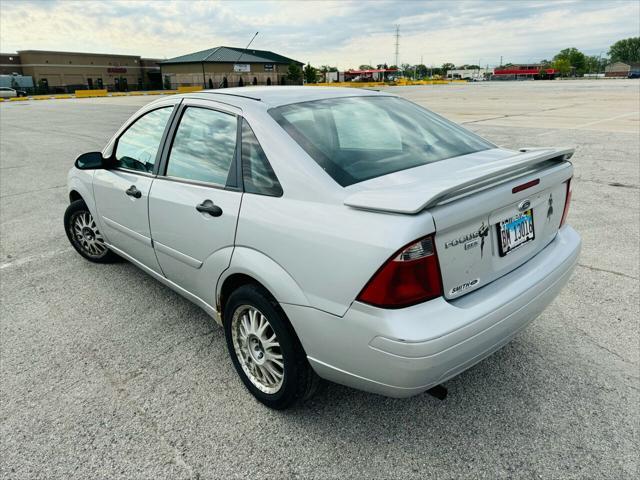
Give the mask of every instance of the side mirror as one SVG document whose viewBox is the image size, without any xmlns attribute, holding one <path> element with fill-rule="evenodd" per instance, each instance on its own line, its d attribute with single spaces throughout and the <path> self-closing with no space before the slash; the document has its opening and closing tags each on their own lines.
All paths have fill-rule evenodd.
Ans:
<svg viewBox="0 0 640 480">
<path fill-rule="evenodd" d="M 100 169 L 106 168 L 106 161 L 103 157 L 101 152 L 88 152 L 80 155 L 75 161 L 75 167 L 81 170 L 85 170 Z"/>
</svg>

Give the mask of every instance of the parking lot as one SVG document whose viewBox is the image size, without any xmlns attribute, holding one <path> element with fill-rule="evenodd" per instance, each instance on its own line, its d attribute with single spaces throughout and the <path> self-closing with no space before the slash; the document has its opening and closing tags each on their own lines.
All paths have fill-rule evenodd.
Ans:
<svg viewBox="0 0 640 480">
<path fill-rule="evenodd" d="M 0 477 L 5 478 L 441 478 L 636 478 L 638 471 L 639 399 L 640 83 L 634 79 L 591 81 L 505 82 L 389 88 L 506 147 L 545 146 L 576 146 L 573 200 L 568 220 L 582 235 L 584 244 L 580 263 L 568 286 L 538 320 L 501 351 L 445 384 L 450 394 L 443 402 L 426 394 L 403 400 L 387 399 L 329 383 L 307 404 L 285 412 L 268 411 L 245 391 L 227 355 L 223 332 L 205 313 L 130 264 L 96 265 L 83 260 L 69 245 L 61 221 L 67 204 L 66 173 L 79 153 L 100 149 L 128 116 L 155 97 L 131 97 L 15 102 L 0 104 L 0 403 Z"/>
</svg>

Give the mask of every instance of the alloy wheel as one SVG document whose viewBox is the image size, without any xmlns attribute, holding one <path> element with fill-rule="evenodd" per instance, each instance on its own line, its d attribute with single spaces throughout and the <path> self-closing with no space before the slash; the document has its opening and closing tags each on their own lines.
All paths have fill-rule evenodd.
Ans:
<svg viewBox="0 0 640 480">
<path fill-rule="evenodd" d="M 71 225 L 72 235 L 78 246 L 89 256 L 93 258 L 99 258 L 105 255 L 108 251 L 102 235 L 98 229 L 96 224 L 90 212 L 86 211 L 79 211 L 71 218 Z"/>
<path fill-rule="evenodd" d="M 233 314 L 231 327 L 233 346 L 240 366 L 253 385 L 263 392 L 269 394 L 276 394 L 282 386 L 284 378 L 284 362 L 281 348 L 276 335 L 266 316 L 253 306 L 243 305 L 237 308 Z"/>
</svg>

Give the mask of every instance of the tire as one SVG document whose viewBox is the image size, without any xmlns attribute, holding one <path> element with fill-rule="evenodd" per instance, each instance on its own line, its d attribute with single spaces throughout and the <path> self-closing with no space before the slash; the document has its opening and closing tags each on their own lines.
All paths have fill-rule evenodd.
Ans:
<svg viewBox="0 0 640 480">
<path fill-rule="evenodd" d="M 117 254 L 108 249 L 101 234 L 98 229 L 92 215 L 84 201 L 80 199 L 71 203 L 67 208 L 64 215 L 64 223 L 65 231 L 70 242 L 76 251 L 86 259 L 92 262 L 99 263 L 112 263 L 121 260 Z"/>
<path fill-rule="evenodd" d="M 224 328 L 228 350 L 235 368 L 246 388 L 262 403 L 270 408 L 281 410 L 288 408 L 300 401 L 310 398 L 317 388 L 319 379 L 308 363 L 305 353 L 292 327 L 278 303 L 263 289 L 257 285 L 249 284 L 240 287 L 231 294 L 226 304 L 224 312 Z M 263 326 L 262 335 L 256 335 L 260 330 L 259 326 Z M 278 373 L 283 374 L 278 382 Z M 277 364 L 280 359 L 282 366 Z"/>
</svg>

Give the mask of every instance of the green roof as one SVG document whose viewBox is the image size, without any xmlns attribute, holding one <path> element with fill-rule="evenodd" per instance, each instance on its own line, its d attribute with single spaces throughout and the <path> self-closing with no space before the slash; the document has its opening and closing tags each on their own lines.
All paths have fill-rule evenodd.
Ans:
<svg viewBox="0 0 640 480">
<path fill-rule="evenodd" d="M 296 63 L 302 65 L 302 62 L 268 51 L 263 50 L 247 49 L 245 52 L 243 48 L 229 47 L 221 46 L 165 60 L 159 63 L 164 64 L 197 63 L 270 63 L 287 64 Z"/>
</svg>

